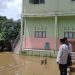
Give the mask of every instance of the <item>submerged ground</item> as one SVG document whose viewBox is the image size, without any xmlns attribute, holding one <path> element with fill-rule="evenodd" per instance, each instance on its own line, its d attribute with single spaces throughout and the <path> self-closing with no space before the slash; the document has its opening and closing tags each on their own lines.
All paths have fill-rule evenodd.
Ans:
<svg viewBox="0 0 75 75">
<path fill-rule="evenodd" d="M 23 56 L 9 52 L 2 52 L 4 53 L 0 53 L 0 75 L 59 75 L 59 71 L 58 66 L 56 63 L 55 58 L 47 58 L 47 62 L 48 61 L 46 65 L 45 64 L 41 65 L 41 60 L 44 60 L 46 58 L 44 57 L 38 57 L 34 56 L 36 57 L 32 56 Z"/>
</svg>

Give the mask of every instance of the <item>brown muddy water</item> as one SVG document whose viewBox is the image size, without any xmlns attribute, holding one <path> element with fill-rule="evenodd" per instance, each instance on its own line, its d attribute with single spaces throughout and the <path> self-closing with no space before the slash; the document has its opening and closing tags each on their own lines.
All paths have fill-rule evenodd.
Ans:
<svg viewBox="0 0 75 75">
<path fill-rule="evenodd" d="M 47 65 L 43 64 L 42 66 L 41 64 L 41 60 L 42 60 L 46 59 L 44 57 L 40 57 L 28 56 L 23 56 L 9 52 L 2 52 L 4 53 L 0 53 L 0 75 L 59 75 L 59 71 L 58 66 L 56 63 L 55 59 L 53 58 L 47 58 L 47 62 L 48 60 Z"/>
</svg>

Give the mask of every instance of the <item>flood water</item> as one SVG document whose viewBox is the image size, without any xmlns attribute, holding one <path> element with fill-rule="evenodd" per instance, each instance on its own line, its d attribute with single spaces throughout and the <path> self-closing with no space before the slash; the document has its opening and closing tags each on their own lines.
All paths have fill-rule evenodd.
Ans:
<svg viewBox="0 0 75 75">
<path fill-rule="evenodd" d="M 7 52 L 3 52 L 5 53 L 0 53 L 0 75 L 25 75 L 20 73 L 22 73 L 22 69 L 26 68 L 25 67 L 25 63 L 22 61 L 21 60 L 19 56 L 19 55 Z"/>
<path fill-rule="evenodd" d="M 47 58 L 47 65 L 43 64 L 42 66 L 41 64 L 41 60 L 42 60 L 46 59 L 44 57 L 40 57 L 28 56 L 23 56 L 9 52 L 2 52 L 4 53 L 0 53 L 0 75 L 59 75 L 59 71 L 58 66 L 56 63 L 54 58 Z"/>
</svg>

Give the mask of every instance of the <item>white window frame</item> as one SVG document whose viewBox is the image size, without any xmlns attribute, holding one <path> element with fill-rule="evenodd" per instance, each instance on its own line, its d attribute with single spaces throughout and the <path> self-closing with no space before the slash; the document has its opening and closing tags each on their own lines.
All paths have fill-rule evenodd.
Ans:
<svg viewBox="0 0 75 75">
<path fill-rule="evenodd" d="M 70 38 L 71 39 L 75 39 L 75 32 L 64 32 L 64 37 Z"/>
<path fill-rule="evenodd" d="M 35 31 L 35 35 L 33 35 L 37 38 L 46 38 L 46 31 Z"/>
</svg>

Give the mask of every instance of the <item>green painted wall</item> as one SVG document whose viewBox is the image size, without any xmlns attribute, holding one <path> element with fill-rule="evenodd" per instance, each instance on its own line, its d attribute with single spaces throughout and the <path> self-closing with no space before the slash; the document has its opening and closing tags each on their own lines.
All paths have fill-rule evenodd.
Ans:
<svg viewBox="0 0 75 75">
<path fill-rule="evenodd" d="M 45 0 L 45 4 L 33 4 L 29 3 L 29 0 L 23 0 L 24 10 L 24 12 L 32 13 L 30 12 L 34 13 L 32 12 L 39 13 L 43 13 L 50 12 L 51 10 L 51 12 L 56 10 L 56 0 Z"/>
<path fill-rule="evenodd" d="M 25 48 L 38 49 L 45 49 L 45 45 L 47 41 L 48 42 L 51 50 L 54 50 L 54 44 L 55 46 L 54 41 L 55 34 L 54 29 L 55 29 L 54 26 L 54 17 L 49 17 L 51 18 L 47 17 L 43 18 L 39 17 L 37 18 L 26 18 L 26 24 L 24 32 L 26 33 L 24 33 L 25 37 Z M 35 31 L 46 31 L 46 38 L 37 38 L 33 35 L 35 35 Z M 25 21 L 24 19 L 24 23 L 25 25 Z"/>
<path fill-rule="evenodd" d="M 25 31 L 26 44 L 26 48 L 41 48 L 41 47 L 44 48 L 44 45 L 46 41 L 49 42 L 52 49 L 53 50 L 54 50 L 55 40 L 55 17 L 42 17 L 44 18 L 40 17 L 36 18 L 38 17 L 34 18 L 26 18 L 26 27 L 24 33 Z M 64 37 L 64 32 L 68 32 L 66 31 L 71 32 L 75 32 L 75 16 L 62 16 L 64 17 L 61 16 L 59 17 L 58 18 L 58 31 L 57 35 L 59 39 Z M 38 31 L 45 31 L 45 27 L 46 29 L 46 38 L 36 38 L 34 37 L 35 31 L 35 30 Z M 38 47 L 38 46 L 40 43 L 41 40 L 41 45 Z M 24 19 L 24 23 L 25 25 L 25 21 Z"/>
<path fill-rule="evenodd" d="M 47 37 L 54 37 L 54 17 L 50 17 L 52 18 L 26 18 L 26 27 L 25 31 L 26 37 L 34 37 L 34 32 L 36 27 L 36 31 L 45 31 L 45 27 L 46 29 L 47 35 L 46 33 Z"/>
<path fill-rule="evenodd" d="M 59 32 L 59 36 L 60 38 L 64 37 L 64 32 L 68 31 L 69 32 L 75 32 L 75 16 L 70 16 L 66 17 L 58 17 L 58 22 Z"/>
<path fill-rule="evenodd" d="M 74 3 L 70 0 L 59 0 L 58 3 L 58 7 L 59 11 L 70 11 L 72 7 L 72 3 Z"/>
<path fill-rule="evenodd" d="M 23 0 L 23 6 L 24 10 L 23 8 L 24 13 L 47 13 L 45 14 L 49 13 L 54 14 L 56 13 L 54 12 L 58 10 L 59 12 L 59 14 L 70 14 L 75 12 L 75 1 L 69 0 L 45 0 L 45 4 L 33 4 L 29 3 L 29 0 Z"/>
<path fill-rule="evenodd" d="M 24 45 L 28 45 L 24 47 L 26 48 L 40 48 L 42 47 L 42 49 L 44 45 L 42 46 L 42 44 L 43 44 L 47 41 L 48 42 L 49 40 L 50 46 L 52 43 L 52 49 L 54 49 L 55 45 L 54 47 L 55 43 L 55 17 L 46 17 L 46 16 L 44 17 L 36 17 L 37 14 L 40 16 L 40 14 L 49 15 L 56 15 L 56 12 L 59 12 L 57 13 L 59 17 L 58 18 L 58 26 L 57 31 L 58 29 L 57 33 L 58 32 L 57 34 L 58 38 L 63 38 L 64 36 L 64 32 L 68 31 L 69 32 L 75 32 L 75 16 L 71 16 L 72 15 L 75 15 L 75 1 L 69 0 L 45 0 L 45 4 L 33 4 L 29 3 L 29 0 L 23 0 L 23 13 L 24 15 L 28 14 L 27 15 L 35 15 L 35 17 L 33 16 L 28 18 L 27 16 L 25 18 L 26 18 L 26 22 L 25 24 L 25 20 L 24 18 L 24 23 L 25 28 L 24 32 L 26 40 L 25 38 L 25 40 L 26 44 Z M 38 40 L 34 37 L 35 31 L 35 30 L 38 31 L 45 30 L 46 27 L 46 39 L 41 40 L 43 39 L 41 38 L 42 39 L 38 38 Z M 42 42 L 40 45 L 40 41 Z M 70 15 L 70 16 L 66 16 L 69 15 Z M 39 42 L 37 41 L 39 40 Z M 34 40 L 34 44 L 33 42 Z M 25 25 L 26 24 L 26 27 Z M 39 47 L 38 46 L 39 44 Z"/>
</svg>

